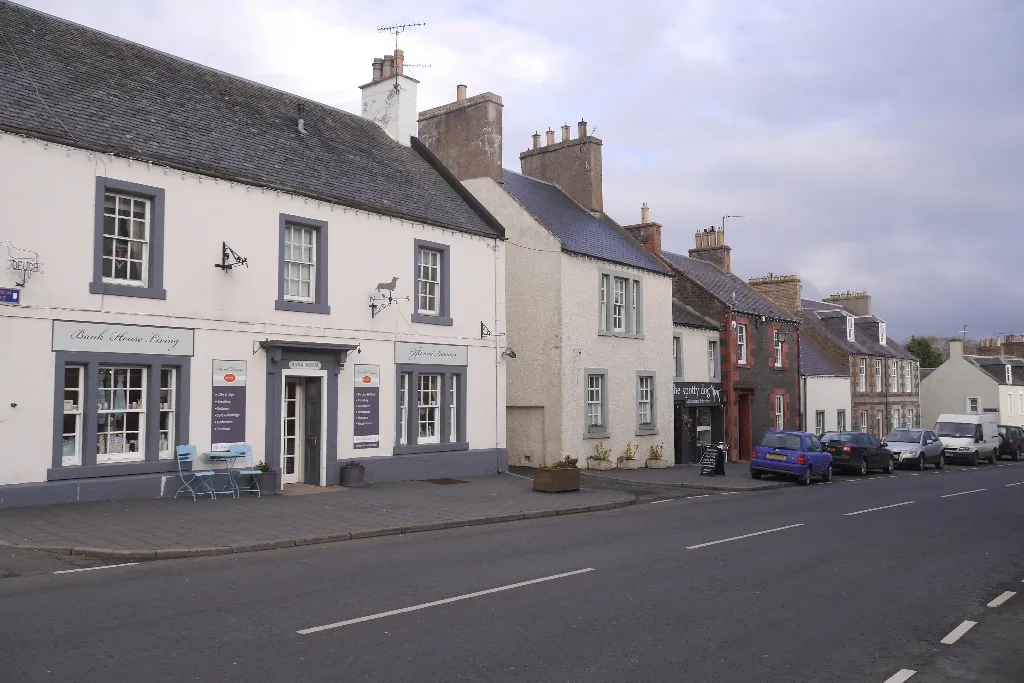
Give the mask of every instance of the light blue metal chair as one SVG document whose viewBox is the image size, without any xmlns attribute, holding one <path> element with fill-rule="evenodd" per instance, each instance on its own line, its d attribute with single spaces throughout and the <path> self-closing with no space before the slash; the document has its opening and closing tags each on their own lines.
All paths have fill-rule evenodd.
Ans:
<svg viewBox="0 0 1024 683">
<path fill-rule="evenodd" d="M 215 493 L 210 483 L 215 472 L 207 470 L 193 470 L 189 471 L 183 470 L 183 463 L 193 463 L 197 462 L 196 448 L 192 445 L 182 445 L 176 447 L 176 458 L 179 475 L 183 484 L 175 494 L 175 498 L 181 493 L 185 491 L 189 492 L 195 501 L 199 495 L 208 495 L 215 499 Z"/>
<path fill-rule="evenodd" d="M 261 498 L 261 491 L 259 487 L 259 478 L 263 472 L 252 466 L 252 449 L 250 444 L 238 444 L 229 446 L 229 452 L 236 454 L 246 459 L 247 466 L 242 469 L 236 471 L 236 475 L 234 481 L 236 493 L 246 492 L 255 493 Z M 239 477 L 250 477 L 248 487 L 242 489 L 239 485 Z"/>
</svg>

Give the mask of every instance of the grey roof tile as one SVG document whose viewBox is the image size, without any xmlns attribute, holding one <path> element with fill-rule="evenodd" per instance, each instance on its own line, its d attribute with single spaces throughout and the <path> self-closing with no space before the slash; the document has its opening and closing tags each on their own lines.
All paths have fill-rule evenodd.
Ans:
<svg viewBox="0 0 1024 683">
<path fill-rule="evenodd" d="M 673 324 L 678 325 L 696 328 L 717 330 L 721 329 L 721 325 L 710 319 L 705 317 L 678 299 L 673 299 L 672 304 Z"/>
<path fill-rule="evenodd" d="M 824 351 L 809 338 L 804 335 L 799 336 L 800 370 L 801 374 L 811 376 L 849 377 L 849 371 L 845 370 L 828 358 Z"/>
<path fill-rule="evenodd" d="M 702 260 L 673 253 L 663 251 L 662 256 L 669 262 L 725 303 L 733 305 L 736 310 L 745 313 L 767 316 L 781 320 L 795 321 L 794 316 L 786 312 L 754 289 L 742 279 L 731 273 L 725 273 L 712 264 Z M 736 297 L 734 303 L 733 292 Z"/>
<path fill-rule="evenodd" d="M 378 125 L 359 116 L 265 86 L 27 8 L 0 0 L 0 24 L 9 43 L 0 43 L 0 129 L 60 141 L 70 145 L 158 163 L 216 177 L 275 188 L 352 207 L 487 236 L 499 235 L 418 152 L 393 141 Z M 307 137 L 297 131 L 298 105 L 302 103 Z"/>
<path fill-rule="evenodd" d="M 902 345 L 891 338 L 887 338 L 887 343 L 883 345 L 879 343 L 877 337 L 867 333 L 855 324 L 854 342 L 848 341 L 845 333 L 839 334 L 827 326 L 823 321 L 831 318 L 846 317 L 839 309 L 821 308 L 814 307 L 824 302 L 803 300 L 802 314 L 805 323 L 813 326 L 845 349 L 849 353 L 854 355 L 892 358 L 908 360 L 916 360 L 915 356 L 905 349 Z M 879 321 L 875 316 L 862 316 L 857 318 L 858 321 L 868 318 Z"/>
<path fill-rule="evenodd" d="M 519 174 L 505 169 L 503 173 L 504 189 L 524 207 L 533 217 L 559 240 L 566 251 L 640 269 L 666 274 L 666 269 L 653 257 L 632 242 L 630 238 L 609 222 L 595 216 L 581 207 L 555 185 Z"/>
<path fill-rule="evenodd" d="M 966 360 L 976 366 L 1000 384 L 1006 385 L 1005 368 L 1008 364 L 1011 368 L 1012 386 L 1024 386 L 1024 359 L 1014 357 L 982 356 L 965 356 Z"/>
</svg>

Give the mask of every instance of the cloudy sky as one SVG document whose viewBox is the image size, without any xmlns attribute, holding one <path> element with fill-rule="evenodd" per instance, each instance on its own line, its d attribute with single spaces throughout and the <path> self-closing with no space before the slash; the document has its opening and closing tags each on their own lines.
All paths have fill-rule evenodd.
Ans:
<svg viewBox="0 0 1024 683">
<path fill-rule="evenodd" d="M 894 338 L 923 334 L 952 335 L 966 323 L 973 336 L 1024 331 L 1024 4 L 1019 0 L 656 0 L 574 2 L 435 0 L 429 2 L 329 0 L 22 0 L 30 6 L 209 65 L 355 112 L 374 57 L 393 49 L 393 39 L 374 30 L 380 24 L 427 22 L 400 37 L 407 59 L 420 83 L 420 110 L 452 101 L 457 83 L 467 83 L 470 94 L 491 90 L 504 98 L 505 166 L 518 171 L 518 153 L 529 147 L 531 133 L 586 119 L 604 142 L 605 210 L 622 223 L 639 222 L 639 205 L 649 202 L 653 219 L 665 225 L 664 248 L 686 253 L 695 230 L 720 222 L 723 214 L 746 214 L 728 224 L 734 271 L 741 276 L 798 273 L 809 295 L 867 289 Z"/>
</svg>

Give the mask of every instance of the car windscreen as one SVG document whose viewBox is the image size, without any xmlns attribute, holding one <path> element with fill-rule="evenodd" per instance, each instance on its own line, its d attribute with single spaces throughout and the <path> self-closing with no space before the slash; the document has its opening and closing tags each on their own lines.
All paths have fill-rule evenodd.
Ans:
<svg viewBox="0 0 1024 683">
<path fill-rule="evenodd" d="M 782 449 L 798 451 L 802 450 L 802 441 L 800 436 L 795 434 L 767 433 L 762 439 L 760 446 L 768 448 Z"/>
<path fill-rule="evenodd" d="M 947 422 L 941 422 L 936 424 L 936 432 L 939 437 L 956 438 L 972 438 L 975 436 L 976 424 Z"/>
<path fill-rule="evenodd" d="M 827 443 L 833 441 L 838 441 L 846 443 L 851 442 L 855 433 L 841 432 L 827 432 L 821 436 L 822 443 Z"/>
<path fill-rule="evenodd" d="M 921 439 L 922 433 L 920 430 L 897 429 L 892 431 L 885 439 L 887 442 L 894 443 L 919 443 Z"/>
</svg>

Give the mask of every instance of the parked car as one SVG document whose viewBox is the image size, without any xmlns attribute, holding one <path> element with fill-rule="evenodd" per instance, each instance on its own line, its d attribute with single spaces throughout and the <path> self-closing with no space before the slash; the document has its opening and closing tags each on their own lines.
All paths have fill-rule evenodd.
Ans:
<svg viewBox="0 0 1024 683">
<path fill-rule="evenodd" d="M 880 469 L 887 473 L 892 473 L 895 468 L 894 453 L 888 449 L 886 442 L 881 442 L 871 434 L 859 432 L 826 432 L 821 439 L 827 452 L 831 454 L 834 468 L 838 470 L 851 470 L 863 476 L 873 469 Z"/>
<path fill-rule="evenodd" d="M 938 419 L 934 430 L 943 443 L 946 461 L 966 461 L 975 467 L 981 459 L 994 464 L 997 459 L 1000 446 L 1000 440 L 995 416 L 990 414 L 942 414 Z"/>
<path fill-rule="evenodd" d="M 1024 431 L 1021 427 L 1005 425 L 999 425 L 998 430 L 1001 441 L 999 452 L 999 457 L 1008 456 L 1014 461 L 1019 461 L 1024 451 Z"/>
<path fill-rule="evenodd" d="M 932 464 L 938 469 L 944 468 L 944 448 L 940 439 L 932 430 L 903 428 L 893 430 L 886 436 L 885 441 L 889 450 L 893 452 L 897 467 L 902 466 L 911 466 L 918 470 L 923 470 L 925 465 Z"/>
<path fill-rule="evenodd" d="M 805 485 L 810 483 L 812 476 L 819 476 L 823 482 L 831 481 L 833 472 L 832 467 L 832 457 L 827 453 L 818 437 L 810 433 L 795 431 L 769 430 L 754 449 L 750 465 L 751 478 L 759 479 L 766 473 L 797 477 L 798 484 Z"/>
</svg>

